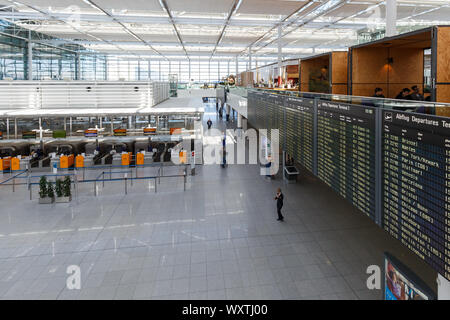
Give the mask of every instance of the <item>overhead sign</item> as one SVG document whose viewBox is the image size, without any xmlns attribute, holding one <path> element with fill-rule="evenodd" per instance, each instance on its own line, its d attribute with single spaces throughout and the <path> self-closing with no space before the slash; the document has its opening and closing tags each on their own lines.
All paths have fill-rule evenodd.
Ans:
<svg viewBox="0 0 450 320">
<path fill-rule="evenodd" d="M 36 139 L 36 132 L 34 131 L 23 131 L 22 134 L 22 138 L 25 139 Z"/>
<path fill-rule="evenodd" d="M 127 134 L 127 129 L 114 129 L 114 136 L 126 136 Z"/>
<path fill-rule="evenodd" d="M 66 138 L 66 131 L 64 130 L 54 130 L 53 133 L 53 138 Z"/>
<path fill-rule="evenodd" d="M 85 131 L 85 137 L 98 137 L 98 130 L 90 129 L 86 130 Z"/>
<path fill-rule="evenodd" d="M 156 128 L 144 128 L 143 131 L 144 135 L 155 135 L 156 133 Z"/>
</svg>

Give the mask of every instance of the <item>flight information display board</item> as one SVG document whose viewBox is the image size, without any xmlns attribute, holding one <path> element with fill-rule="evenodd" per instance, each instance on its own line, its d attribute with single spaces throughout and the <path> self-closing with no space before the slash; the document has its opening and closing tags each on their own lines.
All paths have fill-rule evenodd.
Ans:
<svg viewBox="0 0 450 320">
<path fill-rule="evenodd" d="M 313 172 L 314 150 L 314 100 L 308 99 L 288 97 L 285 101 L 286 123 L 286 152 L 289 154 L 298 162 L 311 172 Z"/>
<path fill-rule="evenodd" d="M 424 260 L 443 276 L 450 280 L 450 119 L 404 112 L 383 111 L 382 119 L 383 125 L 383 225 L 384 229 Z"/>
<path fill-rule="evenodd" d="M 376 117 L 374 108 L 331 102 L 318 102 L 317 154 L 318 160 L 318 177 L 338 193 L 371 218 L 375 220 L 375 132 L 375 123 Z"/>
</svg>

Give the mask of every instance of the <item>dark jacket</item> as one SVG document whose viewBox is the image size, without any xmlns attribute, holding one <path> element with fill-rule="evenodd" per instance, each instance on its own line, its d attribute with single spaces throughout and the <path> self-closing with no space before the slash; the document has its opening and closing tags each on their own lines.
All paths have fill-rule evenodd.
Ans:
<svg viewBox="0 0 450 320">
<path fill-rule="evenodd" d="M 277 208 L 282 208 L 283 206 L 283 202 L 284 196 L 281 192 L 279 196 L 278 194 L 275 199 L 277 200 Z"/>
</svg>

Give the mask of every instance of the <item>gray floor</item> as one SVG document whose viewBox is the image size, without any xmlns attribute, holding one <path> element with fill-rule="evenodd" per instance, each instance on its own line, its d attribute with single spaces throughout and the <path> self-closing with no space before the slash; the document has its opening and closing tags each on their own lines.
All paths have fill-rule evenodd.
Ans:
<svg viewBox="0 0 450 320">
<path fill-rule="evenodd" d="M 183 179 L 163 180 L 156 194 L 153 183 L 144 181 L 130 186 L 128 195 L 124 195 L 123 183 L 109 184 L 99 188 L 99 197 L 94 197 L 92 184 L 80 184 L 79 197 L 70 204 L 38 205 L 36 200 L 29 202 L 26 190 L 18 188 L 14 194 L 10 188 L 0 188 L 0 299 L 381 299 L 381 290 L 368 290 L 366 286 L 366 268 L 373 263 L 382 266 L 384 251 L 388 250 L 405 261 L 429 283 L 436 274 L 367 218 L 313 177 L 303 176 L 297 184 L 286 185 L 279 179 L 270 181 L 259 175 L 259 167 L 254 165 L 231 165 L 225 169 L 213 165 L 197 167 L 197 175 L 188 178 L 187 190 L 183 192 Z M 81 269 L 81 290 L 69 290 L 66 286 L 66 270 L 69 265 L 78 265 Z M 274 192 L 280 185 L 285 193 L 284 222 L 276 221 Z M 205 115 L 205 122 L 208 117 L 216 118 L 214 112 Z M 214 125 L 223 128 L 223 122 Z"/>
</svg>

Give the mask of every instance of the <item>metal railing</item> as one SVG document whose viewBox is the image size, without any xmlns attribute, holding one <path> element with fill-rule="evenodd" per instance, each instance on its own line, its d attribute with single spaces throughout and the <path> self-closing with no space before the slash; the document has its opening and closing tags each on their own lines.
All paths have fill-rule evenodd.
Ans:
<svg viewBox="0 0 450 320">
<path fill-rule="evenodd" d="M 247 98 L 248 91 L 258 92 L 262 92 L 270 94 L 281 95 L 312 99 L 317 99 L 327 101 L 339 102 L 358 105 L 379 107 L 385 109 L 411 110 L 415 110 L 422 107 L 433 111 L 437 108 L 446 108 L 450 107 L 449 103 L 421 101 L 406 100 L 360 96 L 355 96 L 334 94 L 316 93 L 292 91 L 281 91 L 262 88 L 255 88 L 234 87 L 230 88 L 230 93 L 238 95 Z"/>
<path fill-rule="evenodd" d="M 33 185 L 39 185 L 38 181 L 41 177 L 54 178 L 70 176 L 71 178 L 71 184 L 75 192 L 76 197 L 78 200 L 78 184 L 83 183 L 93 183 L 94 189 L 94 196 L 98 197 L 98 183 L 102 183 L 102 187 L 105 187 L 105 182 L 124 181 L 124 194 L 128 195 L 128 182 L 133 186 L 134 181 L 141 180 L 154 180 L 154 185 L 155 193 L 158 193 L 158 186 L 161 182 L 161 178 L 183 178 L 183 191 L 186 191 L 187 177 L 187 165 L 177 166 L 169 166 L 174 167 L 183 168 L 183 174 L 176 174 L 164 175 L 164 168 L 163 164 L 158 167 L 151 165 L 141 165 L 125 167 L 123 166 L 110 166 L 97 167 L 90 167 L 78 169 L 64 169 L 68 172 L 52 174 L 46 173 L 32 175 L 30 170 L 23 170 L 14 173 L 14 175 L 0 182 L 0 187 L 12 186 L 12 192 L 15 192 L 17 186 L 26 186 L 29 193 L 29 199 L 33 200 Z M 157 168 L 157 175 L 141 176 L 138 173 L 138 169 L 148 167 Z M 86 170 L 91 170 L 102 169 L 106 168 L 110 171 L 103 171 L 94 178 L 92 179 L 86 179 L 85 174 Z M 123 174 L 123 177 L 112 177 L 118 174 Z M 79 174 L 83 174 L 83 179 L 78 179 Z M 22 182 L 15 182 L 19 179 L 26 180 Z M 118 168 L 122 170 L 111 170 L 114 168 Z M 33 179 L 38 180 L 33 183 Z"/>
</svg>

